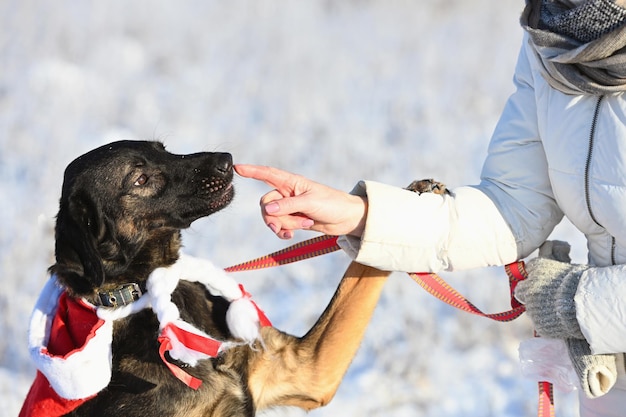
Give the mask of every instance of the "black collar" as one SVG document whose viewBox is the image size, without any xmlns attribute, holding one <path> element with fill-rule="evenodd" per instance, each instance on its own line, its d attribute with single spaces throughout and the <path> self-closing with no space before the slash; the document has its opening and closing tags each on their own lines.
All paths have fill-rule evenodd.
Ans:
<svg viewBox="0 0 626 417">
<path fill-rule="evenodd" d="M 135 283 L 128 283 L 107 291 L 98 291 L 94 304 L 101 306 L 114 308 L 127 305 L 139 299 L 145 291 L 142 290 L 139 284 Z"/>
</svg>

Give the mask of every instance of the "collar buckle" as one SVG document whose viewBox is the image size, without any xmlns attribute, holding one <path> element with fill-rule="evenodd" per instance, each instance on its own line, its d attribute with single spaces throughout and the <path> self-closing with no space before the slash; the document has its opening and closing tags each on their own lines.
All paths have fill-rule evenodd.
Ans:
<svg viewBox="0 0 626 417">
<path fill-rule="evenodd" d="M 125 284 L 110 290 L 98 292 L 95 305 L 114 308 L 127 305 L 139 299 L 143 293 L 140 287 L 137 283 L 128 283 L 130 284 Z"/>
</svg>

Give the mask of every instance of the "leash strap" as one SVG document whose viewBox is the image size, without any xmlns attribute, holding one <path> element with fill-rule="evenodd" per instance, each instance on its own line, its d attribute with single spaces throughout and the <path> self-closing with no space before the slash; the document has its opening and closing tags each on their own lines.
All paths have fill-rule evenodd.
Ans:
<svg viewBox="0 0 626 417">
<path fill-rule="evenodd" d="M 293 245 L 281 250 L 262 257 L 229 267 L 224 269 L 227 272 L 232 272 L 254 270 L 278 266 L 287 264 L 322 255 L 336 251 L 340 249 L 337 243 L 338 236 L 323 235 Z"/>
<path fill-rule="evenodd" d="M 518 283 L 525 279 L 527 275 L 523 261 L 518 261 L 505 266 L 505 271 L 509 279 L 511 310 L 495 313 L 484 313 L 453 288 L 436 273 L 409 273 L 409 276 L 425 290 L 447 304 L 463 311 L 500 322 L 508 322 L 515 319 L 525 312 L 525 306 L 514 297 L 514 291 Z M 254 270 L 277 266 L 311 258 L 336 251 L 340 249 L 337 242 L 338 236 L 324 235 L 297 243 L 284 249 L 256 259 L 226 268 L 227 272 Z M 552 384 L 543 381 L 539 383 L 539 394 L 538 417 L 555 417 L 553 390 Z"/>
<path fill-rule="evenodd" d="M 542 381 L 538 383 L 538 391 L 539 395 L 538 402 L 538 417 L 555 417 L 554 399 L 553 386 L 550 382 Z"/>
<path fill-rule="evenodd" d="M 521 314 L 525 312 L 525 307 L 521 305 L 514 306 L 511 310 L 495 313 L 485 313 L 478 308 L 453 288 L 448 285 L 440 276 L 434 273 L 409 273 L 409 276 L 417 283 L 428 292 L 447 304 L 463 311 L 500 322 L 508 322 L 518 318 Z M 517 302 L 513 296 L 513 286 L 511 289 L 511 300 Z"/>
<path fill-rule="evenodd" d="M 546 381 L 538 381 L 538 417 L 555 417 L 553 384 Z M 524 307 L 513 295 L 516 285 L 528 277 L 528 275 L 521 260 L 505 266 L 505 270 L 508 276 L 511 290 L 511 304 L 514 309 L 519 306 Z M 539 337 L 536 333 L 534 337 Z"/>
<path fill-rule="evenodd" d="M 510 321 L 518 317 L 525 311 L 525 307 L 513 297 L 513 291 L 518 282 L 525 278 L 525 273 L 523 262 L 519 261 L 505 267 L 511 288 L 511 297 L 512 309 L 504 312 L 488 314 L 483 312 L 450 286 L 438 275 L 434 273 L 409 273 L 410 277 L 428 292 L 448 304 L 469 313 L 478 315 L 502 322 Z M 226 268 L 225 271 L 232 272 L 254 270 L 278 266 L 300 261 L 336 251 L 340 249 L 337 243 L 338 236 L 324 235 L 303 241 L 271 254 Z"/>
</svg>

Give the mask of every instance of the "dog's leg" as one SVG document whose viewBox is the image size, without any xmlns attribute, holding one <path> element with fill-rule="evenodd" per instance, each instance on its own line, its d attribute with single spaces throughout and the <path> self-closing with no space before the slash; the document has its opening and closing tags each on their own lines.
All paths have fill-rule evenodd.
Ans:
<svg viewBox="0 0 626 417">
<path fill-rule="evenodd" d="M 303 338 L 294 338 L 271 328 L 264 328 L 266 349 L 257 353 L 250 363 L 249 386 L 258 409 L 280 405 L 295 406 L 308 410 L 325 405 L 332 399 L 359 346 L 387 278 L 390 273 L 352 262 L 346 271 L 342 280 L 331 301 L 318 321 Z"/>
</svg>

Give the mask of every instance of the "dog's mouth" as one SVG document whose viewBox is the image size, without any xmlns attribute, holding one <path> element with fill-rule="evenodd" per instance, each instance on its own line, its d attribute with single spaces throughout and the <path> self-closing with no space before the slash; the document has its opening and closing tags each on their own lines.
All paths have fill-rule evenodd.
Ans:
<svg viewBox="0 0 626 417">
<path fill-rule="evenodd" d="M 233 177 L 232 168 L 229 170 L 225 170 L 224 175 L 214 175 L 200 179 L 200 185 L 196 192 L 199 197 L 208 201 L 209 208 L 213 211 L 219 210 L 229 204 L 232 200 L 234 196 L 234 187 L 232 181 Z"/>
<path fill-rule="evenodd" d="M 188 201 L 188 210 L 182 215 L 192 221 L 196 219 L 208 216 L 228 206 L 233 199 L 235 193 L 234 186 L 232 182 L 232 177 L 228 178 L 210 177 L 212 178 L 205 178 L 200 181 L 200 185 L 196 190 L 193 196 L 185 197 L 180 195 L 179 199 Z"/>
<path fill-rule="evenodd" d="M 197 192 L 201 196 L 207 197 L 209 198 L 214 195 L 220 196 L 227 192 L 230 189 L 232 189 L 232 174 L 224 177 L 211 176 L 213 177 L 205 178 L 201 179 L 200 184 L 201 184 Z"/>
<path fill-rule="evenodd" d="M 210 198 L 208 206 L 212 213 L 213 213 L 222 209 L 225 207 L 233 200 L 235 191 L 232 182 L 227 184 L 218 186 L 215 190 L 211 191 L 212 198 Z"/>
</svg>

